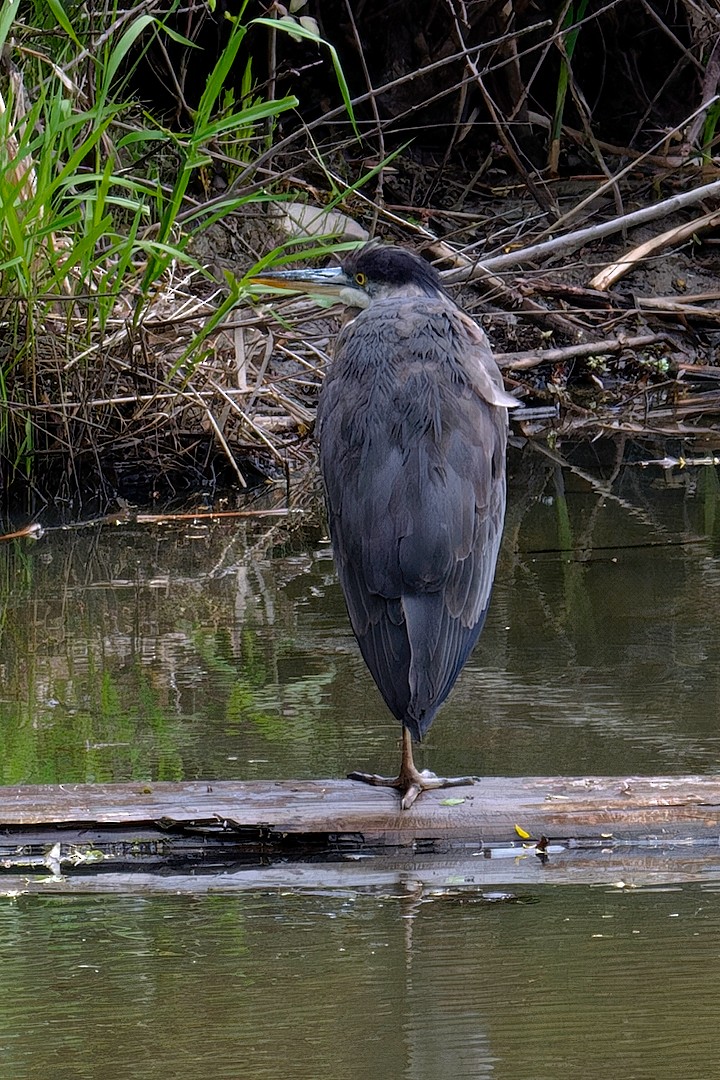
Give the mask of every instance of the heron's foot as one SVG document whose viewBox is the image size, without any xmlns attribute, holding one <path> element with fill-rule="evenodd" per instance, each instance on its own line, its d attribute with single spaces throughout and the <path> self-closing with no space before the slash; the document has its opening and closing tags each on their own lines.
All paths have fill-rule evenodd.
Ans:
<svg viewBox="0 0 720 1080">
<path fill-rule="evenodd" d="M 348 779 L 362 782 L 377 786 L 386 786 L 398 789 L 401 793 L 401 808 L 405 810 L 411 807 L 421 793 L 427 790 L 434 790 L 449 787 L 471 785 L 480 780 L 478 776 L 448 777 L 439 777 L 429 770 L 420 771 L 413 769 L 402 769 L 397 777 L 385 777 L 375 774 L 356 772 L 348 773 Z"/>
</svg>

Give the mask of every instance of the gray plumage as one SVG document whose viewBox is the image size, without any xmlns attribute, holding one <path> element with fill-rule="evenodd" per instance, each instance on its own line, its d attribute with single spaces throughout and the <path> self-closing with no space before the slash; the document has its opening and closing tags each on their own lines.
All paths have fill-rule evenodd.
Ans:
<svg viewBox="0 0 720 1080">
<path fill-rule="evenodd" d="M 483 332 L 444 297 L 438 283 L 431 294 L 390 295 L 375 300 L 342 330 L 319 401 L 317 431 L 334 556 L 351 622 L 364 658 L 390 710 L 418 741 L 429 727 L 479 637 L 487 612 L 504 518 L 507 417 L 500 376 Z"/>
<path fill-rule="evenodd" d="M 411 743 L 424 735 L 455 682 L 479 636 L 487 614 L 504 519 L 507 410 L 518 403 L 503 390 L 502 380 L 483 331 L 446 296 L 434 268 L 410 251 L 370 244 L 347 257 L 340 267 L 264 273 L 253 279 L 256 284 L 333 296 L 361 311 L 339 333 L 333 362 L 319 398 L 317 432 L 334 557 L 352 626 L 366 663 L 390 710 L 403 725 L 402 760 L 397 778 L 352 772 L 350 778 L 401 789 L 401 808 L 408 809 L 422 791 L 473 782 L 473 777 L 444 778 L 416 770 Z"/>
</svg>

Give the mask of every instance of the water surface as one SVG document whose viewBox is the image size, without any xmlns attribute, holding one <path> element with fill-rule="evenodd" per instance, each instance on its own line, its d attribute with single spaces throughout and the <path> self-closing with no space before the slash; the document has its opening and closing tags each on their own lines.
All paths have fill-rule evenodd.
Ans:
<svg viewBox="0 0 720 1080">
<path fill-rule="evenodd" d="M 303 530 L 265 521 L 126 526 L 49 534 L 35 545 L 0 545 L 0 781 L 9 783 L 144 779 L 249 778 L 341 776 L 352 767 L 391 771 L 398 755 L 398 729 L 371 681 L 351 635 L 328 544 L 310 515 Z M 552 459 L 528 450 L 514 458 L 506 529 L 490 614 L 480 643 L 418 756 L 439 772 L 500 774 L 604 774 L 715 771 L 720 754 L 720 644 L 714 616 L 720 599 L 718 483 L 714 469 L 687 470 L 668 475 L 627 464 L 609 485 L 599 464 L 591 478 L 557 469 Z"/>
<path fill-rule="evenodd" d="M 479 892 L 375 891 L 133 897 L 4 897 L 0 899 L 0 1051 L 3 1075 L 13 1080 L 151 1078 L 428 1078 L 708 1080 L 717 1075 L 720 932 L 720 898 L 709 884 L 632 890 L 612 883 L 596 888 L 536 886 L 508 901 L 483 899 Z M 39 543 L 0 545 L 0 777 L 1 783 L 341 776 L 352 766 L 390 771 L 397 763 L 398 734 L 368 676 L 352 638 L 320 523 L 309 516 L 302 527 L 259 521 L 109 527 L 48 533 Z M 715 617 L 720 599 L 718 481 L 714 469 L 664 473 L 584 450 L 575 470 L 561 469 L 551 454 L 528 450 L 514 457 L 507 524 L 490 615 L 483 638 L 418 757 L 438 771 L 533 775 L 717 772 L 720 650 Z"/>
<path fill-rule="evenodd" d="M 4 1076 L 19 1080 L 60 1076 L 70 1080 L 216 1077 L 220 1080 L 338 1080 L 342 1078 L 564 1080 L 624 1077 L 630 1080 L 709 1080 L 716 1074 L 720 984 L 720 908 L 717 895 L 695 886 L 671 891 L 641 891 L 631 895 L 611 889 L 543 888 L 520 903 L 476 903 L 373 895 L 251 896 L 153 899 L 113 898 L 20 899 L 0 902 L 0 1045 Z"/>
</svg>

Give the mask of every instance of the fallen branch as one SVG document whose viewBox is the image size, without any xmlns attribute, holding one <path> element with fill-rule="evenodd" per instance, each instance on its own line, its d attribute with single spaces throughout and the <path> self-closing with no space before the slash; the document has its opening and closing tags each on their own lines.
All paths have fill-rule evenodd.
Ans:
<svg viewBox="0 0 720 1080">
<path fill-rule="evenodd" d="M 582 330 L 575 322 L 572 317 L 544 307 L 540 304 L 492 273 L 487 272 L 486 268 L 474 263 L 466 256 L 459 252 L 455 251 L 442 241 L 437 241 L 427 247 L 427 251 L 435 258 L 452 261 L 456 266 L 465 267 L 472 275 L 471 280 L 492 294 L 492 298 L 500 301 L 505 308 L 514 311 L 522 311 L 526 316 L 538 319 L 557 331 L 575 339 L 580 336 Z M 446 274 L 442 276 L 447 281 Z"/>
<path fill-rule="evenodd" d="M 589 283 L 590 288 L 603 292 L 608 289 L 640 262 L 656 254 L 660 251 L 674 244 L 682 243 L 701 230 L 713 227 L 720 222 L 720 211 L 716 210 L 684 224 L 670 229 L 643 243 L 628 252 L 619 259 L 602 269 Z"/>
<path fill-rule="evenodd" d="M 442 274 L 444 284 L 453 284 L 471 280 L 490 271 L 505 270 L 552 255 L 565 254 L 585 244 L 670 214 L 712 196 L 720 195 L 720 180 L 695 189 L 675 195 L 653 205 L 564 235 L 547 241 L 478 262 L 470 267 L 447 272 Z"/>
<path fill-rule="evenodd" d="M 690 317 L 701 318 L 707 321 L 716 322 L 720 321 L 720 310 L 700 306 L 680 300 L 666 297 L 662 298 L 647 297 L 649 298 L 636 298 L 635 302 L 638 309 L 644 311 L 651 311 L 658 314 L 671 315 L 685 319 Z"/>
<path fill-rule="evenodd" d="M 591 355 L 600 355 L 625 349 L 636 349 L 666 341 L 664 334 L 648 334 L 634 337 L 609 339 L 533 352 L 505 353 L 495 353 L 495 359 L 502 370 L 527 370 L 544 363 L 556 363 Z"/>
</svg>

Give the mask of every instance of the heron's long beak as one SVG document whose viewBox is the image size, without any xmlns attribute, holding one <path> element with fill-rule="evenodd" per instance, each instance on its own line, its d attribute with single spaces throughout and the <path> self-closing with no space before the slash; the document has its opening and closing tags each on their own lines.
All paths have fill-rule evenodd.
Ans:
<svg viewBox="0 0 720 1080">
<path fill-rule="evenodd" d="M 282 271 L 266 271 L 249 279 L 251 285 L 262 285 L 278 289 L 298 291 L 308 293 L 320 293 L 327 296 L 338 295 L 342 288 L 352 284 L 351 280 L 344 273 L 341 267 L 329 267 L 320 269 L 310 268 Z"/>
<path fill-rule="evenodd" d="M 263 286 L 280 290 L 289 290 L 331 299 L 336 299 L 346 304 L 363 307 L 368 303 L 368 296 L 340 266 L 323 268 L 310 268 L 282 271 L 267 271 L 250 278 L 249 283 L 255 286 Z"/>
</svg>

